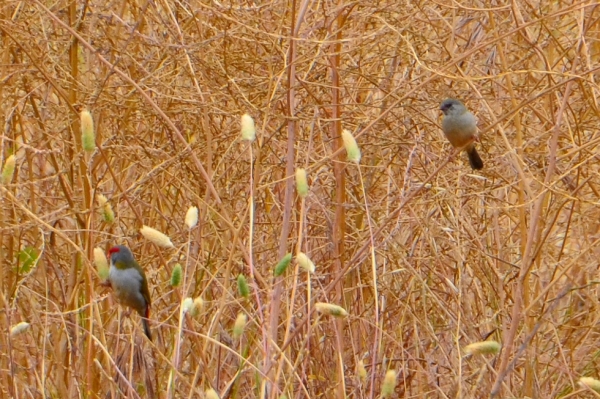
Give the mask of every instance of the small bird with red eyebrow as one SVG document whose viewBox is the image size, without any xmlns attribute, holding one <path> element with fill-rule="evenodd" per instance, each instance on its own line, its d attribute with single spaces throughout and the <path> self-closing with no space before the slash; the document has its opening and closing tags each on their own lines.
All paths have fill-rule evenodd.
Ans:
<svg viewBox="0 0 600 399">
<path fill-rule="evenodd" d="M 446 137 L 454 148 L 464 148 L 467 153 L 471 167 L 476 170 L 483 169 L 483 162 L 476 149 L 474 143 L 477 139 L 477 128 L 475 116 L 469 111 L 461 101 L 452 98 L 448 98 L 441 103 L 440 108 L 444 115 L 442 122 L 442 129 Z"/>
<path fill-rule="evenodd" d="M 118 302 L 135 310 L 141 317 L 144 330 L 147 337 L 152 340 L 149 324 L 150 305 L 151 303 L 147 280 L 143 270 L 134 258 L 132 252 L 125 246 L 119 245 L 109 249 L 110 265 L 108 281 L 112 287 Z"/>
</svg>

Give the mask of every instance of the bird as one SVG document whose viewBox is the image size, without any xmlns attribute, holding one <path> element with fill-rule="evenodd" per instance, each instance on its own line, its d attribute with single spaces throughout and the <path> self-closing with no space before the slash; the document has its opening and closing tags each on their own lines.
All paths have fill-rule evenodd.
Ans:
<svg viewBox="0 0 600 399">
<path fill-rule="evenodd" d="M 447 98 L 441 102 L 440 109 L 444 115 L 442 122 L 442 129 L 446 137 L 453 147 L 458 148 L 464 148 L 467 153 L 471 167 L 476 170 L 483 169 L 483 162 L 476 149 L 474 143 L 477 139 L 477 129 L 475 116 L 471 113 L 461 101 L 453 98 Z"/>
<path fill-rule="evenodd" d="M 149 325 L 150 308 L 151 302 L 148 286 L 147 279 L 143 270 L 135 259 L 130 249 L 122 244 L 112 247 L 109 251 L 110 264 L 108 281 L 112 287 L 118 302 L 122 305 L 132 308 L 141 316 L 143 328 L 147 337 L 152 341 L 151 331 Z"/>
</svg>

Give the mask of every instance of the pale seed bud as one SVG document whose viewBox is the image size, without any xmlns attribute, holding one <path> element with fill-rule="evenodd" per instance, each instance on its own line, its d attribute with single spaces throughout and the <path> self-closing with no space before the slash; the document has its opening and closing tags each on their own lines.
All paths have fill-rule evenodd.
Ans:
<svg viewBox="0 0 600 399">
<path fill-rule="evenodd" d="M 320 313 L 329 315 L 337 317 L 346 317 L 348 314 L 345 309 L 340 306 L 332 304 L 319 302 L 315 304 L 315 306 L 316 310 Z"/>
<path fill-rule="evenodd" d="M 290 263 L 292 258 L 292 254 L 288 253 L 279 261 L 274 270 L 274 276 L 277 277 L 284 273 Z"/>
<path fill-rule="evenodd" d="M 93 252 L 94 258 L 94 262 L 96 266 L 99 276 L 103 281 L 107 280 L 109 276 L 109 270 L 108 261 L 104 252 L 101 248 L 96 247 Z"/>
<path fill-rule="evenodd" d="M 391 369 L 386 372 L 382 386 L 381 393 L 381 397 L 384 398 L 390 396 L 394 393 L 394 391 L 396 384 L 397 375 L 395 370 Z"/>
<path fill-rule="evenodd" d="M 14 174 L 16 163 L 16 159 L 14 154 L 8 157 L 5 161 L 4 166 L 2 170 L 2 183 L 6 185 L 7 184 L 11 183 Z"/>
<path fill-rule="evenodd" d="M 579 384 L 585 387 L 587 387 L 597 392 L 600 392 L 600 380 L 595 379 L 590 377 L 581 377 L 579 380 Z"/>
<path fill-rule="evenodd" d="M 171 280 L 171 285 L 172 287 L 176 287 L 180 285 L 182 278 L 182 274 L 183 274 L 182 270 L 182 266 L 178 263 L 174 266 L 172 273 Z"/>
<path fill-rule="evenodd" d="M 113 223 L 115 218 L 114 212 L 113 212 L 111 204 L 107 202 L 107 203 L 104 204 L 103 211 L 102 216 L 103 214 L 103 220 L 108 223 Z"/>
<path fill-rule="evenodd" d="M 299 266 L 303 268 L 305 270 L 310 273 L 314 273 L 315 269 L 315 265 L 314 264 L 311 260 L 305 253 L 301 252 L 299 252 L 296 256 L 296 260 Z"/>
<path fill-rule="evenodd" d="M 150 227 L 144 225 L 140 230 L 140 233 L 147 239 L 153 243 L 161 247 L 170 248 L 175 248 L 171 241 L 169 237 L 157 230 Z"/>
<path fill-rule="evenodd" d="M 108 201 L 107 197 L 102 194 L 97 194 L 96 197 L 98 203 L 100 207 L 103 207 Z"/>
<path fill-rule="evenodd" d="M 30 325 L 30 323 L 25 322 L 21 322 L 11 327 L 10 332 L 11 337 L 15 337 L 25 332 L 29 329 Z"/>
<path fill-rule="evenodd" d="M 298 168 L 295 173 L 296 187 L 297 192 L 300 197 L 305 198 L 307 195 L 309 191 L 307 180 L 307 177 L 306 170 L 302 168 Z"/>
<path fill-rule="evenodd" d="M 234 324 L 233 331 L 233 335 L 236 339 L 242 336 L 243 333 L 247 322 L 247 315 L 243 313 L 239 313 Z"/>
<path fill-rule="evenodd" d="M 190 312 L 193 306 L 194 301 L 193 301 L 191 297 L 188 297 L 184 299 L 181 306 L 181 310 L 183 314 Z"/>
<path fill-rule="evenodd" d="M 244 114 L 241 118 L 241 135 L 243 140 L 251 141 L 255 141 L 256 135 L 255 124 L 253 119 L 249 114 Z"/>
<path fill-rule="evenodd" d="M 198 221 L 198 208 L 196 207 L 190 207 L 187 212 L 185 218 L 185 223 L 188 228 L 191 229 L 196 226 L 196 225 Z"/>
<path fill-rule="evenodd" d="M 353 162 L 358 163 L 360 162 L 361 156 L 360 150 L 357 144 L 355 139 L 352 134 L 349 130 L 343 130 L 342 135 L 343 142 L 347 153 L 347 157 L 349 161 Z"/>
<path fill-rule="evenodd" d="M 102 216 L 104 221 L 108 223 L 110 223 L 114 222 L 114 212 L 113 212 L 111 204 L 110 204 L 105 196 L 101 194 L 97 194 L 97 200 L 99 204 L 102 209 Z"/>
<path fill-rule="evenodd" d="M 95 150 L 95 137 L 93 119 L 91 113 L 85 108 L 80 115 L 81 122 L 82 142 L 82 146 L 84 151 L 91 152 Z"/>
<path fill-rule="evenodd" d="M 364 384 L 365 382 L 366 384 L 367 377 L 367 373 L 363 360 L 360 360 L 357 365 L 357 372 L 359 380 Z"/>
<path fill-rule="evenodd" d="M 192 307 L 190 311 L 190 316 L 195 317 L 199 315 L 204 305 L 204 303 L 203 299 L 199 296 L 200 297 L 196 297 L 193 301 Z"/>
<path fill-rule="evenodd" d="M 220 399 L 218 394 L 217 393 L 214 389 L 211 388 L 205 391 L 205 398 L 208 399 Z"/>
<path fill-rule="evenodd" d="M 500 343 L 493 341 L 484 341 L 480 342 L 476 342 L 466 346 L 464 350 L 466 354 L 474 355 L 481 354 L 496 354 L 500 351 L 501 347 Z"/>
</svg>

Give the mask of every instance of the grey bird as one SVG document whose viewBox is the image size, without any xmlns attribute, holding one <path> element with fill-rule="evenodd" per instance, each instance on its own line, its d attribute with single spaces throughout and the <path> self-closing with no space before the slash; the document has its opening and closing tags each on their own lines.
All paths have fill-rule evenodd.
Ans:
<svg viewBox="0 0 600 399">
<path fill-rule="evenodd" d="M 152 340 L 149 324 L 150 305 L 151 303 L 147 280 L 143 270 L 134 258 L 133 253 L 125 246 L 119 245 L 109 249 L 110 264 L 109 275 L 108 279 L 116 297 L 118 302 L 135 310 L 141 317 L 144 331 L 148 338 Z"/>
<path fill-rule="evenodd" d="M 473 142 L 477 139 L 477 131 L 476 120 L 474 116 L 465 106 L 461 101 L 453 98 L 448 98 L 441 102 L 440 109 L 444 115 L 442 122 L 442 129 L 446 137 L 454 148 L 464 148 L 467 153 L 471 167 L 476 170 L 483 169 L 483 162 L 478 153 Z"/>
</svg>

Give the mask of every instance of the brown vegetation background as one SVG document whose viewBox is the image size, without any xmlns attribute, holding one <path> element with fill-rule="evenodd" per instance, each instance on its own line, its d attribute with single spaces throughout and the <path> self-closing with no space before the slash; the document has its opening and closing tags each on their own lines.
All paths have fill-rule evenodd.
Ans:
<svg viewBox="0 0 600 399">
<path fill-rule="evenodd" d="M 380 398 L 384 374 L 394 369 L 397 383 L 390 397 L 474 398 L 487 397 L 595 397 L 577 382 L 581 376 L 599 376 L 597 282 L 600 178 L 598 167 L 600 10 L 595 2 L 517 1 L 513 2 L 351 1 L 85 1 L 7 0 L 0 4 L 0 103 L 2 163 L 14 153 L 17 167 L 11 181 L 1 185 L 0 300 L 0 390 L 2 397 L 115 397 L 197 398 L 212 388 L 223 398 Z M 102 286 L 92 257 L 95 246 L 105 250 L 117 243 L 129 244 L 149 278 L 154 342 L 144 340 L 137 314 L 128 315 Z M 478 117 L 481 137 L 478 147 L 486 168 L 473 173 L 464 154 L 454 155 L 440 130 L 438 103 L 449 96 L 462 99 Z M 317 266 L 310 277 L 293 262 L 281 277 L 273 277 L 274 266 L 287 253 L 306 252 Z M 82 150 L 79 110 L 87 107 L 94 117 L 97 149 L 89 154 Z M 353 132 L 363 155 L 359 165 L 348 161 L 339 136 L 344 128 Z M 500 354 L 466 356 L 464 346 L 487 339 L 502 343 Z M 159 248 L 138 234 L 143 224 L 169 235 L 176 248 Z M 251 144 L 240 139 L 240 116 L 246 112 L 256 120 L 257 139 Z M 295 193 L 293 173 L 300 166 L 307 169 L 311 193 L 303 200 Z M 315 313 L 315 302 L 338 304 L 349 313 L 344 319 Z M 180 314 L 180 303 L 187 297 L 205 300 L 200 315 Z M 114 223 L 104 221 L 95 197 L 105 194 L 115 213 Z M 199 224 L 189 231 L 183 221 L 189 206 L 200 208 Z M 173 288 L 170 275 L 176 263 L 183 265 L 185 283 Z M 249 319 L 241 339 L 231 331 L 239 312 Z M 250 297 L 239 296 L 236 280 L 241 273 L 249 280 Z M 10 334 L 10 328 L 25 320 L 31 326 L 25 333 Z"/>
</svg>

